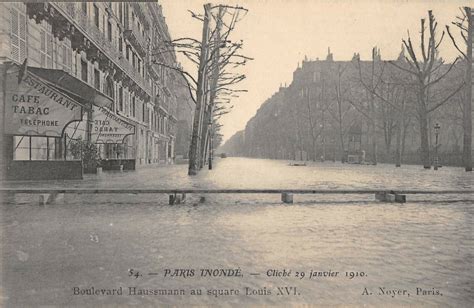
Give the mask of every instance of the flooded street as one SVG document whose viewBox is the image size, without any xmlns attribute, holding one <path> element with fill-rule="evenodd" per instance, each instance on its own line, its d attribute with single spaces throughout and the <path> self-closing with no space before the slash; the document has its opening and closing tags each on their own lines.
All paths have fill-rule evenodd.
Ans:
<svg viewBox="0 0 474 308">
<path fill-rule="evenodd" d="M 54 204 L 38 207 L 38 196 L 20 194 L 13 199 L 5 197 L 1 206 L 2 278 L 0 299 L 6 307 L 51 306 L 148 305 L 199 306 L 282 306 L 310 304 L 323 307 L 340 305 L 381 307 L 404 306 L 470 307 L 474 302 L 473 239 L 474 195 L 408 195 L 406 204 L 376 202 L 373 195 L 294 195 L 295 203 L 291 205 L 280 203 L 280 195 L 206 195 L 203 203 L 199 202 L 200 195 L 189 195 L 185 204 L 169 206 L 167 195 L 65 195 Z M 289 166 L 289 162 L 239 158 L 218 159 L 213 171 L 202 171 L 197 177 L 187 177 L 187 165 L 164 166 L 130 172 L 105 173 L 99 176 L 88 176 L 82 181 L 40 182 L 4 182 L 3 187 L 190 188 L 409 189 L 473 189 L 474 175 L 459 168 L 444 167 L 437 171 L 425 170 L 418 166 L 404 166 L 397 168 L 390 165 L 365 166 L 334 163 L 310 163 L 306 166 Z M 241 275 L 229 277 L 211 277 L 202 275 L 201 269 L 231 269 L 240 271 Z M 135 286 L 137 290 L 183 290 L 184 295 L 146 294 L 128 294 Z M 121 295 L 85 295 L 91 288 L 124 291 Z M 191 290 L 201 290 L 203 295 L 191 295 Z"/>
</svg>

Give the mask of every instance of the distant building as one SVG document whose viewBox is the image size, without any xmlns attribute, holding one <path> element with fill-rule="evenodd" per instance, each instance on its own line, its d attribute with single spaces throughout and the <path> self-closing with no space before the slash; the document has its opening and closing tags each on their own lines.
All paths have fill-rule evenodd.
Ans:
<svg viewBox="0 0 474 308">
<path fill-rule="evenodd" d="M 403 163 L 419 163 L 420 139 L 420 130 L 416 112 L 416 98 L 413 91 L 405 90 L 400 86 L 411 81 L 396 68 L 382 60 L 379 51 L 374 49 L 374 61 L 360 60 L 356 53 L 351 61 L 337 61 L 329 51 L 325 60 L 304 60 L 293 73 L 293 79 L 289 87 L 280 87 L 277 92 L 264 102 L 253 117 L 248 122 L 244 131 L 237 133 L 225 143 L 221 150 L 233 155 L 278 159 L 309 160 L 333 160 L 370 163 L 375 162 L 394 162 L 399 151 L 401 154 Z M 434 153 L 435 133 L 434 126 L 437 121 L 441 126 L 439 138 L 442 164 L 461 165 L 462 131 L 461 121 L 463 111 L 459 108 L 460 92 L 429 115 L 430 148 Z M 441 96 L 462 80 L 462 69 L 456 66 L 444 80 L 432 87 L 432 95 Z M 374 80 L 378 81 L 379 75 L 384 74 L 383 82 L 379 82 L 377 92 L 385 96 L 389 95 L 396 106 L 392 106 L 374 95 L 374 107 L 371 108 L 371 92 L 361 83 L 360 75 L 367 84 L 374 68 Z M 404 61 L 403 52 L 396 61 Z M 440 68 L 446 70 L 450 65 L 444 64 Z"/>
<path fill-rule="evenodd" d="M 156 52 L 170 37 L 161 6 L 156 2 L 32 2 L 0 3 L 0 72 L 2 79 L 0 104 L 4 118 L 1 134 L 2 158 L 2 171 L 10 178 L 75 178 L 83 176 L 71 149 L 78 138 L 97 144 L 104 169 L 113 169 L 123 165 L 124 169 L 158 163 L 172 163 L 175 156 L 178 118 L 189 120 L 189 116 L 179 115 L 178 111 L 191 112 L 180 105 L 188 104 L 177 74 L 172 70 L 151 63 L 153 58 L 172 67 L 178 66 L 174 52 Z"/>
</svg>

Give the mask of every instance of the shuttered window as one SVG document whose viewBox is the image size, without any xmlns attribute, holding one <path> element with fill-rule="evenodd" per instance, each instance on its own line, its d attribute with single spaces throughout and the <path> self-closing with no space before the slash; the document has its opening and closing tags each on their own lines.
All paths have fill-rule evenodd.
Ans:
<svg viewBox="0 0 474 308">
<path fill-rule="evenodd" d="M 26 15 L 22 13 L 17 8 L 13 7 L 11 9 L 11 20 L 10 24 L 11 28 L 11 56 L 13 60 L 22 63 L 27 56 L 27 46 L 26 41 L 27 33 Z"/>
<path fill-rule="evenodd" d="M 71 70 L 72 66 L 72 50 L 70 46 L 70 42 L 69 39 L 64 39 L 64 42 L 60 45 L 61 51 L 61 56 L 62 60 L 61 63 L 63 67 L 64 70 L 69 72 Z"/>
<path fill-rule="evenodd" d="M 51 33 L 44 30 L 41 30 L 40 35 L 40 48 L 41 62 L 41 66 L 45 68 L 53 68 L 53 37 Z"/>
</svg>

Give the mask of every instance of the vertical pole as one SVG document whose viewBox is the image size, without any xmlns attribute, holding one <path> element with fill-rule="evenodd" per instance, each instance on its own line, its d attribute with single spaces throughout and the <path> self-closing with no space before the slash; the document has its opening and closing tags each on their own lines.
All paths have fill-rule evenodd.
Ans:
<svg viewBox="0 0 474 308">
<path fill-rule="evenodd" d="M 325 84 L 324 79 L 325 75 L 321 80 L 322 84 L 321 85 L 321 96 L 322 112 L 321 136 L 322 148 L 322 152 L 321 161 L 324 162 L 325 160 L 326 155 L 325 136 L 325 108 L 326 104 L 325 97 Z"/>
<path fill-rule="evenodd" d="M 464 106 L 464 111 L 463 118 L 464 124 L 463 147 L 463 153 L 464 159 L 465 171 L 472 171 L 472 66 L 473 52 L 472 48 L 473 38 L 473 20 L 472 11 L 470 7 L 465 7 L 465 11 L 467 16 L 468 25 L 467 38 L 467 51 L 466 55 L 467 59 L 466 72 L 466 81 L 465 79 L 466 87 L 466 92 Z"/>
<path fill-rule="evenodd" d="M 63 144 L 63 151 L 64 151 L 63 153 L 64 159 L 66 162 L 67 158 L 67 133 L 64 133 Z M 81 142 L 81 147 L 80 151 L 81 155 L 81 162 L 82 160 L 82 144 Z"/>
<path fill-rule="evenodd" d="M 438 170 L 438 159 L 439 161 L 438 154 L 438 133 L 436 130 L 435 135 L 435 157 L 434 166 L 434 170 Z"/>
<path fill-rule="evenodd" d="M 212 163 L 213 155 L 212 157 L 213 145 L 213 134 L 214 132 L 212 127 L 213 123 L 212 122 L 215 99 L 217 95 L 217 89 L 220 70 L 219 64 L 220 56 L 221 40 L 221 36 L 220 32 L 222 25 L 222 19 L 224 11 L 222 7 L 219 7 L 218 17 L 217 15 L 216 30 L 214 40 L 213 58 L 212 65 L 212 78 L 210 92 L 210 101 L 208 119 L 208 149 L 209 149 L 208 156 L 208 169 L 212 171 Z"/>
<path fill-rule="evenodd" d="M 5 121 L 7 120 L 5 117 L 6 107 L 7 75 L 7 71 L 10 66 L 9 62 L 0 65 L 0 74 L 2 75 L 1 88 L 1 99 L 0 103 L 1 111 L 0 117 L 1 115 L 2 122 L 0 125 L 0 181 L 7 177 L 6 176 L 7 166 L 11 163 L 10 156 L 8 153 L 9 151 L 12 156 L 13 154 L 13 150 L 11 146 L 13 143 L 13 136 L 9 135 L 5 135 L 4 129 Z"/>
<path fill-rule="evenodd" d="M 211 170 L 213 169 L 212 163 L 213 157 L 213 134 L 212 125 L 209 129 L 209 148 L 209 154 L 208 169 Z"/>
<path fill-rule="evenodd" d="M 374 95 L 373 93 L 375 89 L 374 79 L 375 73 L 375 62 L 377 57 L 376 55 L 377 53 L 376 48 L 375 46 L 372 50 L 372 56 L 371 79 L 371 85 L 370 102 L 371 130 L 371 145 L 373 164 L 376 165 L 377 163 L 377 153 L 376 132 L 376 115 L 375 108 Z"/>
<path fill-rule="evenodd" d="M 204 5 L 204 10 L 205 12 L 204 17 L 202 37 L 200 56 L 200 61 L 198 73 L 197 90 L 196 96 L 197 100 L 193 123 L 193 129 L 189 154 L 189 158 L 188 175 L 196 175 L 199 169 L 199 164 L 201 153 L 201 137 L 202 117 L 206 102 L 205 99 L 206 95 L 204 86 L 207 78 L 206 71 L 208 56 L 208 39 L 209 35 L 210 5 L 209 3 Z"/>
</svg>

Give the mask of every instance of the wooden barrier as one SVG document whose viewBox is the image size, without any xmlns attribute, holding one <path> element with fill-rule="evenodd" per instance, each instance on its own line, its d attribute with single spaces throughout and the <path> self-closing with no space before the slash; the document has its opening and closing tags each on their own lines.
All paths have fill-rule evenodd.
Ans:
<svg viewBox="0 0 474 308">
<path fill-rule="evenodd" d="M 374 194 L 376 199 L 383 202 L 391 202 L 406 203 L 406 195 L 411 194 L 419 194 L 440 195 L 453 194 L 457 195 L 462 194 L 474 194 L 474 190 L 392 190 L 354 189 L 145 189 L 123 188 L 0 188 L 0 193 L 15 194 L 19 193 L 28 194 L 38 194 L 43 195 L 40 200 L 41 204 L 49 203 L 53 203 L 59 194 L 169 194 L 169 204 L 179 204 L 184 202 L 187 194 L 281 194 L 281 200 L 285 203 L 293 203 L 293 194 Z M 200 203 L 204 202 L 205 198 L 201 196 Z"/>
</svg>

